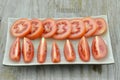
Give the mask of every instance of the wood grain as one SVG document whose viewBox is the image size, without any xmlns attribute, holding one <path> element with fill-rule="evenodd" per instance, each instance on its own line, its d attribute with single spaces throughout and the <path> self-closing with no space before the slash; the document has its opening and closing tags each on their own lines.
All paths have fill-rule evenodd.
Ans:
<svg viewBox="0 0 120 80">
<path fill-rule="evenodd" d="M 119 50 L 120 45 L 119 40 L 120 42 L 120 37 L 119 33 L 120 29 L 120 20 L 119 16 L 120 12 L 120 0 L 11 0 L 0 0 L 0 19 L 1 23 L 0 30 L 0 63 L 1 61 L 0 68 L 0 80 L 46 80 L 119 80 L 120 78 L 119 73 L 120 75 L 120 48 Z M 3 66 L 2 64 L 4 53 L 6 41 L 7 25 L 7 19 L 10 17 L 29 17 L 33 18 L 44 17 L 75 17 L 97 15 L 103 15 L 101 14 L 106 14 L 108 15 L 109 25 L 110 30 L 111 42 L 113 50 L 115 60 L 115 64 L 109 65 L 74 65 L 50 66 L 42 66 L 22 67 L 13 67 Z"/>
</svg>

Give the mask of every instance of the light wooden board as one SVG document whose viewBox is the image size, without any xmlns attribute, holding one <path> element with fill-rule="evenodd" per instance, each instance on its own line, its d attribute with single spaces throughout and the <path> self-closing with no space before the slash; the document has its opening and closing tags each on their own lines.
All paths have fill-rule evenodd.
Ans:
<svg viewBox="0 0 120 80">
<path fill-rule="evenodd" d="M 0 0 L 0 14 L 1 20 L 0 33 L 0 63 L 1 61 L 0 68 L 0 80 L 46 80 L 119 80 L 120 78 L 119 73 L 120 75 L 120 41 L 120 37 L 119 33 L 120 29 L 120 0 Z M 3 66 L 2 61 L 3 63 L 3 57 L 5 50 L 6 41 L 7 27 L 7 23 L 8 17 L 32 17 L 30 18 L 39 17 L 76 17 L 96 15 L 104 15 L 102 14 L 108 15 L 108 20 L 112 47 L 115 60 L 115 64 L 109 65 L 73 65 L 53 66 L 32 66 L 28 68 L 29 67 L 13 67 Z"/>
</svg>

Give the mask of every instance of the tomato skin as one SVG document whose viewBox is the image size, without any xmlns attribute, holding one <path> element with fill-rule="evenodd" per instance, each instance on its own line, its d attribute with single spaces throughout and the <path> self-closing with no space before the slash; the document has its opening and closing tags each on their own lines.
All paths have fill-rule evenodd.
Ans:
<svg viewBox="0 0 120 80">
<path fill-rule="evenodd" d="M 22 38 L 25 37 L 28 34 L 30 33 L 31 30 L 31 24 L 30 24 L 30 21 L 27 18 L 22 18 L 15 21 L 11 27 L 11 29 L 10 29 L 11 34 L 16 37 Z M 24 31 L 23 32 L 18 30 L 20 30 L 22 29 L 23 30 L 23 28 L 22 28 L 24 26 Z M 19 27 L 19 28 L 18 27 Z M 19 32 L 18 31 L 19 31 Z M 17 32 L 17 33 L 16 33 Z"/>
<path fill-rule="evenodd" d="M 69 37 L 69 39 L 76 39 L 80 38 L 85 34 L 86 30 L 85 26 L 82 20 L 80 19 L 74 19 L 70 20 L 70 22 L 72 27 L 72 31 Z"/>
<path fill-rule="evenodd" d="M 106 43 L 104 41 L 102 38 L 103 37 L 97 36 L 96 35 L 92 42 L 92 54 L 95 59 L 98 60 L 102 59 L 106 57 L 108 52 Z"/>
<path fill-rule="evenodd" d="M 24 37 L 22 46 L 22 50 L 23 58 L 25 63 L 29 63 L 33 60 L 34 54 L 34 48 L 33 44 L 30 39 Z"/>
<path fill-rule="evenodd" d="M 95 18 L 95 21 L 98 27 L 96 31 L 93 35 L 101 35 L 107 31 L 107 26 L 106 21 L 102 18 Z"/>
<path fill-rule="evenodd" d="M 57 63 L 61 61 L 60 51 L 58 46 L 55 41 L 54 43 L 53 41 L 51 54 L 52 61 L 53 63 Z"/>
<path fill-rule="evenodd" d="M 76 56 L 73 45 L 72 44 L 69 40 L 66 40 L 64 47 L 64 55 L 66 60 L 70 62 L 71 62 L 75 61 L 76 57 Z"/>
<path fill-rule="evenodd" d="M 16 38 L 16 39 L 12 44 L 10 49 L 9 56 L 12 61 L 19 62 L 21 57 L 21 53 L 20 42 L 20 38 Z"/>
<path fill-rule="evenodd" d="M 86 28 L 86 32 L 84 36 L 87 37 L 91 37 L 96 31 L 98 27 L 94 19 L 90 17 L 86 17 L 81 20 L 84 22 Z"/>
<path fill-rule="evenodd" d="M 83 36 L 79 42 L 78 45 L 78 49 L 79 57 L 80 57 L 82 61 L 88 62 L 90 59 L 90 49 L 87 39 Z"/>
<path fill-rule="evenodd" d="M 26 37 L 33 40 L 40 37 L 41 36 L 43 32 L 43 28 L 42 23 L 39 19 L 34 19 L 30 20 L 30 22 L 32 27 L 31 31 Z"/>
<path fill-rule="evenodd" d="M 55 22 L 55 20 L 51 18 L 47 18 L 49 19 L 46 19 L 43 21 L 42 22 L 44 29 L 42 36 L 45 38 L 50 38 L 51 37 L 56 33 L 57 29 Z"/>
<path fill-rule="evenodd" d="M 47 51 L 47 43 L 45 39 L 46 38 L 42 38 L 38 47 L 37 57 L 37 61 L 40 63 L 44 63 L 46 59 Z"/>
<path fill-rule="evenodd" d="M 53 36 L 54 39 L 56 39 L 60 40 L 68 38 L 69 35 L 71 34 L 72 28 L 70 23 L 69 20 L 65 19 L 59 19 L 61 20 L 57 20 L 56 23 L 57 30 L 55 34 Z"/>
</svg>

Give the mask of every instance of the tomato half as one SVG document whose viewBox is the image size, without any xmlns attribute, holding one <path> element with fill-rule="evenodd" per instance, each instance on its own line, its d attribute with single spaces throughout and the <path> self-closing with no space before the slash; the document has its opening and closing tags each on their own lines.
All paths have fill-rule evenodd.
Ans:
<svg viewBox="0 0 120 80">
<path fill-rule="evenodd" d="M 46 38 L 42 38 L 38 47 L 37 57 L 37 61 L 40 63 L 44 63 L 46 59 L 47 49 L 47 43 L 45 39 Z"/>
<path fill-rule="evenodd" d="M 76 56 L 73 45 L 72 44 L 69 40 L 66 40 L 64 47 L 64 55 L 66 60 L 70 62 L 75 61 L 76 57 Z"/>
<path fill-rule="evenodd" d="M 12 44 L 12 46 L 11 46 L 9 55 L 10 59 L 14 61 L 19 62 L 21 57 L 21 53 L 20 42 L 20 38 L 16 38 L 16 39 Z"/>
<path fill-rule="evenodd" d="M 43 28 L 42 23 L 39 19 L 34 19 L 30 20 L 30 22 L 32 27 L 31 31 L 26 37 L 30 39 L 35 39 L 41 36 L 43 32 Z"/>
<path fill-rule="evenodd" d="M 55 33 L 56 33 L 57 29 L 55 22 L 55 20 L 53 19 L 47 18 L 49 19 L 45 19 L 42 23 L 43 23 L 44 30 L 43 35 L 43 37 L 48 38 L 52 37 Z"/>
<path fill-rule="evenodd" d="M 28 63 L 32 61 L 34 56 L 34 47 L 30 39 L 26 38 L 24 38 L 22 46 L 22 51 L 24 62 Z"/>
<path fill-rule="evenodd" d="M 71 39 L 77 39 L 82 37 L 85 33 L 86 29 L 84 24 L 82 20 L 80 19 L 74 19 L 70 21 L 72 27 L 72 31 L 69 37 Z"/>
<path fill-rule="evenodd" d="M 86 37 L 90 37 L 94 34 L 97 29 L 97 27 L 96 23 L 93 18 L 89 17 L 84 18 L 82 19 L 84 23 L 86 28 L 86 32 L 84 36 Z"/>
<path fill-rule="evenodd" d="M 90 50 L 88 42 L 84 36 L 83 36 L 79 42 L 78 46 L 78 50 L 79 56 L 81 59 L 82 60 L 86 62 L 88 62 L 90 59 Z"/>
<path fill-rule="evenodd" d="M 107 56 L 107 52 L 108 52 L 106 43 L 104 41 L 102 38 L 103 37 L 97 36 L 93 39 L 92 44 L 92 53 L 94 58 L 98 60 L 103 58 Z"/>
<path fill-rule="evenodd" d="M 29 20 L 25 18 L 21 18 L 23 19 L 16 20 L 11 27 L 10 32 L 11 30 L 12 35 L 16 37 L 21 37 L 21 38 L 26 36 L 31 30 L 31 25 Z"/>
<path fill-rule="evenodd" d="M 56 23 L 57 30 L 56 34 L 53 35 L 53 38 L 56 39 L 61 39 L 59 40 L 64 39 L 65 39 L 71 34 L 72 28 L 70 22 L 66 19 L 59 19 L 61 20 L 57 20 Z"/>
<path fill-rule="evenodd" d="M 59 48 L 57 44 L 55 43 L 57 42 L 53 42 L 52 46 L 52 50 L 51 54 L 52 62 L 56 63 L 60 62 L 61 58 Z"/>
<path fill-rule="evenodd" d="M 105 31 L 106 33 L 107 27 L 106 21 L 102 18 L 95 18 L 95 21 L 98 27 L 95 33 L 93 34 L 96 35 L 100 35 L 104 33 Z"/>
</svg>

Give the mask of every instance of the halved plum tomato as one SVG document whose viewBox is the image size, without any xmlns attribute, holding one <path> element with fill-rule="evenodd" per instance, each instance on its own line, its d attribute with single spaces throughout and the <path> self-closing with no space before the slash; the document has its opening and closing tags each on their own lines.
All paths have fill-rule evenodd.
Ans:
<svg viewBox="0 0 120 80">
<path fill-rule="evenodd" d="M 12 46 L 11 46 L 9 55 L 10 59 L 14 61 L 19 62 L 21 57 L 21 53 L 20 42 L 20 38 L 16 38 L 16 39 L 12 44 Z"/>
<path fill-rule="evenodd" d="M 84 23 L 86 28 L 86 32 L 84 36 L 86 37 L 90 37 L 94 34 L 97 29 L 97 27 L 96 23 L 94 19 L 90 17 L 87 17 L 82 19 Z"/>
<path fill-rule="evenodd" d="M 57 20 L 56 23 L 57 31 L 53 36 L 54 39 L 60 39 L 58 40 L 65 39 L 71 34 L 72 28 L 70 22 L 66 19 L 59 19 L 61 20 Z"/>
<path fill-rule="evenodd" d="M 107 27 L 106 21 L 102 18 L 95 18 L 95 21 L 98 27 L 95 33 L 93 34 L 96 35 L 100 35 L 104 33 L 105 31 L 106 33 Z"/>
<path fill-rule="evenodd" d="M 69 37 L 71 39 L 77 39 L 82 37 L 85 33 L 86 29 L 84 24 L 82 20 L 80 19 L 74 19 L 70 21 L 72 27 L 72 31 Z"/>
<path fill-rule="evenodd" d="M 24 62 L 28 63 L 32 61 L 34 56 L 34 48 L 33 44 L 30 39 L 26 38 L 24 38 L 22 46 L 22 51 Z"/>
<path fill-rule="evenodd" d="M 88 62 L 90 59 L 90 50 L 89 45 L 87 39 L 83 36 L 79 42 L 78 46 L 78 50 L 79 56 L 81 59 L 82 60 L 86 62 Z"/>
<path fill-rule="evenodd" d="M 92 42 L 92 51 L 93 57 L 97 60 L 102 59 L 107 56 L 107 52 L 108 52 L 106 43 L 104 41 L 102 38 L 103 37 L 97 36 L 96 35 Z"/>
<path fill-rule="evenodd" d="M 60 62 L 61 58 L 59 48 L 57 44 L 55 43 L 57 42 L 53 42 L 52 46 L 52 50 L 51 54 L 52 62 L 56 63 Z"/>
<path fill-rule="evenodd" d="M 47 18 L 49 19 L 45 19 L 42 23 L 44 28 L 43 35 L 42 36 L 46 38 L 50 38 L 51 37 L 56 33 L 57 29 L 55 22 L 55 20 L 53 19 Z"/>
<path fill-rule="evenodd" d="M 25 37 L 29 32 L 30 34 L 31 29 L 31 25 L 29 20 L 25 18 L 21 18 L 21 19 L 16 20 L 11 27 L 10 32 L 11 32 L 13 36 L 22 38 Z"/>
<path fill-rule="evenodd" d="M 40 63 L 44 63 L 46 59 L 47 49 L 47 43 L 45 39 L 46 38 L 42 38 L 38 47 L 37 57 L 37 61 Z"/>
<path fill-rule="evenodd" d="M 73 45 L 72 44 L 69 40 L 66 40 L 64 47 L 64 55 L 66 60 L 70 62 L 71 62 L 75 61 L 76 57 L 76 56 Z"/>
<path fill-rule="evenodd" d="M 30 39 L 35 39 L 41 36 L 43 32 L 43 28 L 42 23 L 39 19 L 34 19 L 30 20 L 30 22 L 32 27 L 31 31 L 26 37 Z"/>
</svg>

